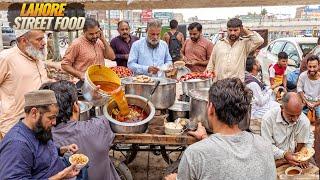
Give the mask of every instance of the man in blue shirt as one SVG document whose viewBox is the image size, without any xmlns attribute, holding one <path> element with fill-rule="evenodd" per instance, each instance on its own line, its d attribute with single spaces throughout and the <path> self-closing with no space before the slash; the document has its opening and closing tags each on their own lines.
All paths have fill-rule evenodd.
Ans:
<svg viewBox="0 0 320 180">
<path fill-rule="evenodd" d="M 68 146 L 61 147 L 58 153 L 57 149 L 52 140 L 51 127 L 56 124 L 56 117 L 58 113 L 58 107 L 54 92 L 50 90 L 37 90 L 25 94 L 25 118 L 23 118 L 6 134 L 0 145 L 0 179 L 63 179 L 75 177 L 79 172 L 74 165 L 67 167 L 64 162 L 59 156 L 58 154 L 63 154 L 68 151 L 75 153 L 78 149 L 77 145 L 73 144 Z"/>
<path fill-rule="evenodd" d="M 133 43 L 129 56 L 128 63 L 128 67 L 133 70 L 135 74 L 156 75 L 161 68 L 165 69 L 172 63 L 172 59 L 170 55 L 168 47 L 165 41 L 160 40 L 161 22 L 157 21 L 150 21 L 147 26 L 147 37 Z"/>
</svg>

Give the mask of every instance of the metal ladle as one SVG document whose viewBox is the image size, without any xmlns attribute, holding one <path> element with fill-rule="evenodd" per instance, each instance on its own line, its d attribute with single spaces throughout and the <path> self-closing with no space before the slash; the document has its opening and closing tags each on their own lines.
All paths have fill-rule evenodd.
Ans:
<svg viewBox="0 0 320 180">
<path fill-rule="evenodd" d="M 142 115 L 143 113 L 144 112 L 146 107 L 147 107 L 148 103 L 149 102 L 151 98 L 158 86 L 159 86 L 160 82 L 159 80 L 155 80 L 155 85 L 150 94 L 148 98 L 147 99 L 147 100 L 142 110 L 142 114 L 141 112 Z"/>
</svg>

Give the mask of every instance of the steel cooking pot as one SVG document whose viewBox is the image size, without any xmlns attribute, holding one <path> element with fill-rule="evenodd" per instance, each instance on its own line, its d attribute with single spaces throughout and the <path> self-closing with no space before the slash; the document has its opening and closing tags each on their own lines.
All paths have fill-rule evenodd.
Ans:
<svg viewBox="0 0 320 180">
<path fill-rule="evenodd" d="M 169 117 L 168 121 L 173 121 L 179 118 L 189 118 L 189 116 L 190 106 L 188 102 L 176 101 L 178 102 L 175 102 L 172 106 L 168 108 L 169 112 Z"/>
<path fill-rule="evenodd" d="M 93 107 L 91 103 L 83 101 L 78 101 L 78 102 L 80 109 L 80 119 L 78 120 L 89 120 L 91 118 L 90 113 L 90 109 Z"/>
<path fill-rule="evenodd" d="M 109 120 L 112 131 L 118 133 L 127 133 L 125 134 L 134 133 L 143 133 L 147 130 L 149 121 L 151 121 L 153 118 L 155 114 L 155 109 L 152 103 L 148 102 L 146 109 L 145 107 L 145 112 L 149 115 L 144 120 L 137 122 L 129 123 L 125 122 L 121 122 L 111 117 L 111 111 L 117 106 L 115 101 L 113 100 L 112 100 L 104 106 L 103 111 L 105 117 Z M 128 104 L 132 105 L 136 105 L 142 108 L 144 107 L 147 100 L 146 98 L 136 95 L 127 94 L 126 97 Z"/>
<path fill-rule="evenodd" d="M 206 79 L 192 79 L 184 81 L 181 81 L 183 93 L 189 96 L 189 91 L 193 89 L 208 88 L 212 85 L 212 79 L 210 78 Z"/>
<path fill-rule="evenodd" d="M 157 88 L 152 96 L 151 100 L 150 100 L 157 110 L 158 109 L 167 109 L 174 104 L 176 96 L 176 80 L 171 79 L 167 78 L 157 78 L 153 77 L 154 82 L 148 83 L 142 83 L 136 82 L 134 81 L 134 77 L 127 77 L 129 78 L 124 78 L 122 79 L 122 83 L 124 86 L 126 95 L 127 94 L 132 94 L 141 96 L 147 98 L 150 94 L 154 86 L 156 81 L 160 81 L 158 88 Z"/>
</svg>

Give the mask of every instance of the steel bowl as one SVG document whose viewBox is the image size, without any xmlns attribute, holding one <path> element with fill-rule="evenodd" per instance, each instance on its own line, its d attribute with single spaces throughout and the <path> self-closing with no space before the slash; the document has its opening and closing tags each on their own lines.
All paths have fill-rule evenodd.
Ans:
<svg viewBox="0 0 320 180">
<path fill-rule="evenodd" d="M 112 131 L 116 133 L 122 133 L 126 134 L 135 133 L 143 133 L 147 130 L 149 121 L 151 121 L 153 118 L 155 114 L 155 110 L 154 105 L 150 102 L 149 101 L 144 111 L 148 114 L 147 118 L 141 121 L 132 123 L 121 122 L 111 117 L 111 111 L 117 106 L 114 100 L 112 100 L 104 106 L 103 111 L 104 116 L 109 120 Z M 143 97 L 136 95 L 132 95 L 128 94 L 124 96 L 126 96 L 128 104 L 135 105 L 136 105 L 142 108 L 144 107 L 147 101 L 147 99 Z"/>
<path fill-rule="evenodd" d="M 206 79 L 192 79 L 184 81 L 181 82 L 182 86 L 183 93 L 189 96 L 190 96 L 189 91 L 195 89 L 206 88 L 210 88 L 210 87 L 212 84 L 212 79 L 210 78 Z"/>
<path fill-rule="evenodd" d="M 173 121 L 179 118 L 189 118 L 190 104 L 187 102 L 178 101 L 176 102 L 172 106 L 168 108 L 169 112 L 169 119 L 167 120 L 172 121 Z"/>
<path fill-rule="evenodd" d="M 126 94 L 131 94 L 138 95 L 143 97 L 148 98 L 155 84 L 154 82 L 156 81 L 160 81 L 159 85 L 152 96 L 150 100 L 157 110 L 158 109 L 167 109 L 174 104 L 176 97 L 176 80 L 171 79 L 167 78 L 151 78 L 155 81 L 151 83 L 139 83 L 134 81 L 133 77 L 129 77 L 127 78 L 123 78 L 122 81 L 123 86 L 124 85 Z"/>
<path fill-rule="evenodd" d="M 89 120 L 91 118 L 90 114 L 90 110 L 93 106 L 90 102 L 80 101 L 78 101 L 78 102 L 80 109 L 80 119 L 78 120 Z"/>
</svg>

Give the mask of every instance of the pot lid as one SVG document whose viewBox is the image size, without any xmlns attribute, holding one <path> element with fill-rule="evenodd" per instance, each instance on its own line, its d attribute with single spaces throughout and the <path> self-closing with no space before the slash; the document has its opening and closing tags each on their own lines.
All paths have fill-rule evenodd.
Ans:
<svg viewBox="0 0 320 180">
<path fill-rule="evenodd" d="M 179 101 L 177 102 L 176 102 L 170 107 L 167 109 L 174 111 L 190 111 L 190 106 L 188 102 L 183 102 Z"/>
<path fill-rule="evenodd" d="M 201 88 L 199 89 L 193 89 L 189 91 L 189 95 L 191 98 L 201 100 L 208 101 L 209 97 L 209 88 Z"/>
</svg>

